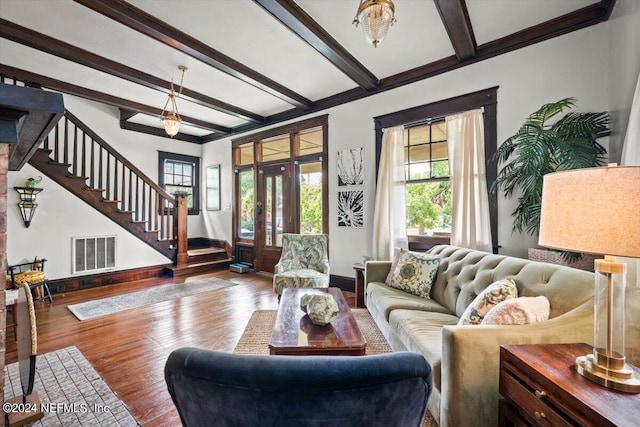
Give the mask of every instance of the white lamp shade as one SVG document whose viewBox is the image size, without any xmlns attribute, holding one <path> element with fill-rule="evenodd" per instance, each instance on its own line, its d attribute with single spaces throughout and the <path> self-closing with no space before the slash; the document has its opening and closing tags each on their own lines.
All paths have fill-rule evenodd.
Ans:
<svg viewBox="0 0 640 427">
<path fill-rule="evenodd" d="M 548 248 L 586 253 L 631 257 L 640 257 L 640 166 L 624 167 L 608 167 L 581 169 L 552 173 L 544 176 L 541 213 L 539 244 Z"/>
</svg>

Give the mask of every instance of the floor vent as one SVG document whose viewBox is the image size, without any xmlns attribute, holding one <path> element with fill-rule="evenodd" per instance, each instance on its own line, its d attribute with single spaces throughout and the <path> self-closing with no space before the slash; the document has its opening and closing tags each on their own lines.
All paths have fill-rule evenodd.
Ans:
<svg viewBox="0 0 640 427">
<path fill-rule="evenodd" d="M 115 261 L 116 257 L 116 236 L 92 236 L 90 237 L 72 237 L 72 244 L 73 273 L 80 273 L 97 272 L 115 269 L 116 265 Z"/>
</svg>

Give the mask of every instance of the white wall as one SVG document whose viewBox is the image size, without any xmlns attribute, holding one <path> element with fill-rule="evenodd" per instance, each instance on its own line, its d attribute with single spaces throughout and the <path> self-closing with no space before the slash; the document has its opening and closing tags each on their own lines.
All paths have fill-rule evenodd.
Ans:
<svg viewBox="0 0 640 427">
<path fill-rule="evenodd" d="M 403 87 L 321 112 L 321 114 L 329 113 L 329 155 L 330 261 L 333 275 L 353 276 L 352 263 L 359 261 L 362 255 L 370 255 L 375 184 L 374 122 L 373 117 L 488 88 L 498 85 L 498 139 L 499 143 L 514 133 L 529 114 L 544 103 L 571 96 L 577 97 L 579 110 L 607 111 L 608 103 L 606 86 L 607 66 L 607 24 L 592 27 Z M 335 162 L 336 153 L 342 149 L 365 146 L 366 171 L 364 188 L 365 196 L 365 228 L 357 229 L 337 227 L 336 198 L 338 192 Z M 499 198 L 499 243 L 503 248 L 500 253 L 526 257 L 526 248 L 536 245 L 536 239 L 512 234 L 510 213 L 515 203 Z M 203 152 L 204 164 L 221 163 L 226 171 L 222 176 L 223 188 L 232 188 L 233 183 L 230 165 L 230 139 L 208 143 Z M 206 230 L 223 230 L 225 239 L 231 241 L 231 215 L 205 213 Z"/>
<path fill-rule="evenodd" d="M 46 270 L 50 279 L 71 277 L 71 237 L 117 234 L 117 255 L 116 264 L 118 270 L 171 263 L 168 259 L 117 225 L 112 221 L 45 176 L 38 186 L 45 190 L 38 195 L 39 206 L 29 229 L 24 227 L 17 205 L 19 198 L 12 186 L 23 186 L 26 179 L 33 176 L 44 175 L 28 164 L 19 171 L 8 173 L 7 242 L 7 258 L 9 263 L 16 263 L 25 260 L 32 260 L 35 256 L 47 258 Z M 152 179 L 158 180 L 158 150 L 200 156 L 201 145 L 120 130 L 117 109 L 64 94 L 65 107 Z M 204 235 L 202 227 L 202 215 L 195 217 L 189 216 L 189 235 L 196 237 Z"/>
</svg>

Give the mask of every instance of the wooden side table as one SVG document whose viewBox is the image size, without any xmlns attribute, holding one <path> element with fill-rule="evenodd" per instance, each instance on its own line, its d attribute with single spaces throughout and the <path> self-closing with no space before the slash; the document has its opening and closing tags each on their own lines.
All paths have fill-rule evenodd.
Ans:
<svg viewBox="0 0 640 427">
<path fill-rule="evenodd" d="M 640 394 L 632 394 L 616 391 L 599 385 L 579 375 L 574 368 L 575 358 L 592 352 L 592 347 L 585 344 L 540 344 L 536 345 L 503 345 L 500 350 L 500 376 L 499 391 L 504 398 L 499 402 L 499 427 L 520 426 L 622 426 L 635 427 L 640 426 Z"/>
<path fill-rule="evenodd" d="M 362 263 L 354 263 L 352 266 L 355 271 L 355 304 L 357 308 L 361 308 L 366 307 L 364 295 L 365 291 L 365 282 L 364 273 L 365 265 Z"/>
</svg>

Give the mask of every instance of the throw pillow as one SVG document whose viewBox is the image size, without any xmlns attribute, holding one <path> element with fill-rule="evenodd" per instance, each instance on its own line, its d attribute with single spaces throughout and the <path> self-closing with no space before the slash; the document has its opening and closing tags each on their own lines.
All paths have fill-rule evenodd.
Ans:
<svg viewBox="0 0 640 427">
<path fill-rule="evenodd" d="M 509 299 L 497 305 L 487 313 L 481 323 L 491 325 L 522 325 L 532 323 L 545 321 L 549 319 L 550 307 L 549 300 L 542 295 L 537 297 L 524 297 Z"/>
<path fill-rule="evenodd" d="M 394 270 L 389 286 L 429 299 L 431 287 L 434 281 L 440 260 L 440 258 L 422 253 L 418 253 L 404 250 L 401 250 L 399 257 L 398 262 Z"/>
<path fill-rule="evenodd" d="M 493 283 L 489 286 L 473 300 L 473 302 L 468 306 L 459 320 L 458 325 L 475 325 L 480 324 L 489 311 L 498 304 L 505 300 L 517 297 L 517 290 L 515 282 L 510 278 L 506 278 Z"/>
</svg>

